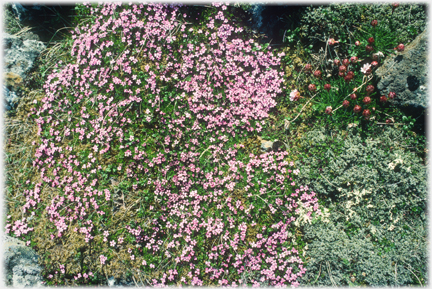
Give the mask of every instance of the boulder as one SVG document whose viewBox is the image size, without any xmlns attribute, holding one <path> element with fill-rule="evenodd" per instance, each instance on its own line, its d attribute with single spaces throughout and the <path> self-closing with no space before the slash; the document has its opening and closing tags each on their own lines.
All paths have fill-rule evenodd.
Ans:
<svg viewBox="0 0 432 289">
<path fill-rule="evenodd" d="M 41 273 L 42 269 L 38 262 L 38 256 L 34 250 L 28 247 L 21 241 L 15 238 L 8 236 L 4 236 L 3 248 L 4 252 L 4 267 L 6 275 L 6 285 L 16 287 L 43 287 L 43 279 Z"/>
<path fill-rule="evenodd" d="M 377 69 L 376 74 L 378 78 L 377 89 L 381 95 L 387 95 L 391 91 L 396 92 L 396 97 L 392 102 L 397 106 L 408 113 L 417 117 L 421 115 L 428 106 L 428 91 L 427 87 L 428 73 L 428 50 L 427 29 L 412 42 L 406 46 L 403 52 L 398 52 L 397 55 L 390 55 L 384 61 L 383 65 Z"/>
</svg>

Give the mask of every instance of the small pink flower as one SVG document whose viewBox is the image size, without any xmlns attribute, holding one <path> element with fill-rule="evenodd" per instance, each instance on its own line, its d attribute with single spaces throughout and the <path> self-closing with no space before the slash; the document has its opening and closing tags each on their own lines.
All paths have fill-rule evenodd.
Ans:
<svg viewBox="0 0 432 289">
<path fill-rule="evenodd" d="M 362 45 L 361 44 L 360 41 L 355 41 L 355 45 L 358 46 Z"/>
<path fill-rule="evenodd" d="M 396 97 L 396 93 L 394 92 L 389 92 L 388 97 L 390 99 L 394 99 Z"/>
<path fill-rule="evenodd" d="M 325 112 L 325 113 L 330 115 L 331 113 L 332 115 L 332 108 L 333 107 L 330 106 L 326 107 Z"/>
</svg>

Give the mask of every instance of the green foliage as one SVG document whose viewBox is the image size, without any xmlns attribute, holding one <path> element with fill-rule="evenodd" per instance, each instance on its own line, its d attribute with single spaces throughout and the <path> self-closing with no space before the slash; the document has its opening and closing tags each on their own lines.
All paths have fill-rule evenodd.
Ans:
<svg viewBox="0 0 432 289">
<path fill-rule="evenodd" d="M 305 41 L 315 44 L 320 40 L 332 37 L 336 39 L 342 39 L 349 44 L 348 38 L 352 39 L 352 32 L 365 27 L 369 25 L 372 20 L 377 20 L 380 27 L 392 34 L 397 42 L 407 43 L 411 41 L 426 28 L 426 5 L 421 5 L 408 3 L 402 4 L 392 12 L 392 7 L 391 3 L 379 4 L 362 4 L 350 3 L 348 4 L 332 4 L 328 6 L 313 6 L 307 7 L 302 20 L 301 30 L 301 34 Z"/>
</svg>

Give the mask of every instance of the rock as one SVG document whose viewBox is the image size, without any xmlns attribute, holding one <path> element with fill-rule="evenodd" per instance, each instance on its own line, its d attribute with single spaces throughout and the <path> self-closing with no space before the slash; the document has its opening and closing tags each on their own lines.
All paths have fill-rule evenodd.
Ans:
<svg viewBox="0 0 432 289">
<path fill-rule="evenodd" d="M 379 67 L 376 72 L 378 79 L 377 89 L 379 90 L 380 95 L 387 95 L 391 91 L 396 92 L 396 98 L 392 101 L 398 107 L 405 110 L 410 114 L 417 116 L 421 115 L 428 106 L 428 91 L 427 87 L 428 71 L 428 52 L 427 29 L 412 42 L 406 46 L 404 51 L 400 52 L 396 55 L 391 55 L 386 58 L 382 66 Z"/>
<path fill-rule="evenodd" d="M 5 250 L 4 257 L 4 261 L 6 277 L 6 285 L 16 287 L 44 287 L 41 273 L 42 269 L 38 262 L 38 256 L 34 250 L 28 247 L 21 241 L 15 238 L 9 236 L 5 236 L 3 244 L 3 250 Z"/>
<path fill-rule="evenodd" d="M 5 101 L 5 108 L 6 110 L 10 110 L 18 104 L 20 98 L 15 91 L 13 91 L 9 90 L 6 86 L 3 86 L 4 95 Z"/>
<path fill-rule="evenodd" d="M 19 37 L 5 33 L 3 35 L 4 52 L 4 75 L 5 82 L 3 87 L 6 110 L 10 110 L 18 104 L 20 94 L 19 90 L 28 74 L 33 67 L 35 60 L 46 47 L 42 42 L 37 40 L 38 39 L 37 35 L 30 33 L 23 34 Z"/>
<path fill-rule="evenodd" d="M 17 17 L 22 22 L 26 20 L 31 20 L 42 10 L 42 6 L 37 4 L 27 5 L 24 6 L 18 3 L 13 3 L 11 6 L 12 10 Z"/>
<path fill-rule="evenodd" d="M 11 72 L 17 75 L 24 80 L 27 74 L 33 66 L 35 60 L 46 47 L 41 41 L 34 40 L 22 39 L 20 37 L 11 35 L 4 33 L 4 40 L 5 50 L 4 59 L 5 69 L 6 73 Z"/>
</svg>

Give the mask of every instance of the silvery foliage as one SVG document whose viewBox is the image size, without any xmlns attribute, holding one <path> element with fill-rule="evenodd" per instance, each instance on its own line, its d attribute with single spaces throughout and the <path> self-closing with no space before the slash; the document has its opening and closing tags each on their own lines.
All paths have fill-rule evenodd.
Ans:
<svg viewBox="0 0 432 289">
<path fill-rule="evenodd" d="M 388 126 L 376 139 L 363 140 L 352 131 L 344 138 L 340 134 L 332 136 L 323 130 L 317 130 L 306 134 L 302 140 L 303 147 L 320 144 L 324 152 L 322 156 L 312 155 L 302 164 L 299 160 L 295 166 L 300 167 L 299 182 L 306 184 L 318 194 L 319 199 L 326 197 L 324 206 L 330 210 L 329 222 L 315 222 L 305 228 L 305 242 L 308 243 L 306 254 L 308 271 L 302 279 L 303 285 L 319 285 L 332 286 L 364 284 L 374 286 L 419 284 L 427 282 L 427 238 L 426 223 L 427 171 L 418 156 L 402 148 L 403 132 Z M 318 158 L 330 160 L 327 166 L 322 166 Z M 326 143 L 333 143 L 333 147 L 324 145 Z M 389 150 L 390 144 L 395 149 Z"/>
</svg>

